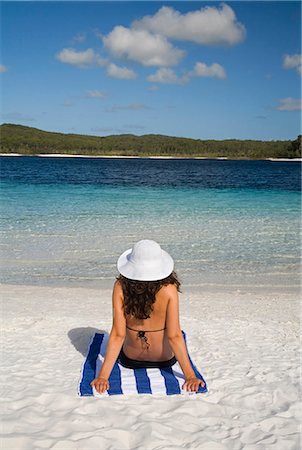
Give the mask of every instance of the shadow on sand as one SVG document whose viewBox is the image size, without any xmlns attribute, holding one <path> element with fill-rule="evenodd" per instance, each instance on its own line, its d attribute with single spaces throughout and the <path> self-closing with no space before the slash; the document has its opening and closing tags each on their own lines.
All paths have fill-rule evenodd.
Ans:
<svg viewBox="0 0 302 450">
<path fill-rule="evenodd" d="M 85 358 L 86 356 L 88 351 L 89 345 L 95 333 L 101 333 L 108 334 L 107 331 L 98 329 L 93 327 L 80 327 L 82 328 L 77 328 L 73 329 L 68 332 L 68 336 L 72 344 L 78 352 L 80 352 Z"/>
</svg>

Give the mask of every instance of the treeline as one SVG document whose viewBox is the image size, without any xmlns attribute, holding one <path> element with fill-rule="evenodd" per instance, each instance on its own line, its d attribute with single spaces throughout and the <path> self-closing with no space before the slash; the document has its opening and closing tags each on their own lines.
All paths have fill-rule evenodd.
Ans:
<svg viewBox="0 0 302 450">
<path fill-rule="evenodd" d="M 115 135 L 103 137 L 85 135 L 48 132 L 27 126 L 12 124 L 1 124 L 0 129 L 0 153 L 17 153 L 28 155 L 55 153 L 90 155 L 147 156 L 202 157 L 225 157 L 237 159 L 245 158 L 252 159 L 277 158 L 301 158 L 301 136 L 292 141 L 265 141 L 229 139 L 225 140 L 199 140 L 158 135 L 146 135 L 142 136 L 128 135 Z"/>
</svg>

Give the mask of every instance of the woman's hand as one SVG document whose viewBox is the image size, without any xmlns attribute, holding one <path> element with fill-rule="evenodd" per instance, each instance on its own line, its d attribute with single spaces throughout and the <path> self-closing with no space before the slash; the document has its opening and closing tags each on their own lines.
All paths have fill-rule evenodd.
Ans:
<svg viewBox="0 0 302 450">
<path fill-rule="evenodd" d="M 193 376 L 186 378 L 186 380 L 182 387 L 182 389 L 184 389 L 190 392 L 197 392 L 200 384 L 203 388 L 205 385 L 205 383 L 200 379 L 194 376 Z"/>
<path fill-rule="evenodd" d="M 91 382 L 90 385 L 95 388 L 97 392 L 102 393 L 109 389 L 110 385 L 108 379 L 106 379 L 102 377 L 98 377 Z"/>
</svg>

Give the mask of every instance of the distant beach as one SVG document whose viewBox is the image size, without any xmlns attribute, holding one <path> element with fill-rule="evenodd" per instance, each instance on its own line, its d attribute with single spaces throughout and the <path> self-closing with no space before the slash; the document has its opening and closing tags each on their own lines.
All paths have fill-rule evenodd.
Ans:
<svg viewBox="0 0 302 450">
<path fill-rule="evenodd" d="M 51 158 L 51 157 L 74 158 L 106 158 L 119 159 L 136 159 L 140 158 L 145 159 L 180 159 L 180 160 L 184 159 L 209 160 L 207 159 L 220 160 L 254 160 L 256 159 L 242 158 L 237 158 L 239 159 L 224 157 L 194 157 L 188 156 L 188 159 L 184 156 L 180 157 L 172 156 L 131 156 L 127 155 L 123 156 L 119 155 L 92 155 L 70 154 L 46 154 L 26 155 L 18 153 L 0 153 L 0 156 L 25 156 L 46 157 Z M 260 160 L 265 160 L 279 162 L 277 161 L 298 162 L 302 162 L 302 158 L 265 158 Z"/>
</svg>

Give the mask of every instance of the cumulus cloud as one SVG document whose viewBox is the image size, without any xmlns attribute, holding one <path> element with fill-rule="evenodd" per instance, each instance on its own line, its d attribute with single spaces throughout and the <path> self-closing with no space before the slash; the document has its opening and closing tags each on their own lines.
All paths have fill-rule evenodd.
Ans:
<svg viewBox="0 0 302 450">
<path fill-rule="evenodd" d="M 0 64 L 0 73 L 3 73 L 8 71 L 8 70 L 7 66 L 6 66 L 2 64 Z"/>
<path fill-rule="evenodd" d="M 162 68 L 158 69 L 155 73 L 147 77 L 147 81 L 154 83 L 171 84 L 184 84 L 189 82 L 192 77 L 212 77 L 222 79 L 226 78 L 226 74 L 224 69 L 220 64 L 214 63 L 209 66 L 204 63 L 197 62 L 193 70 L 184 74 L 180 78 L 175 72 L 175 71 L 169 68 Z"/>
<path fill-rule="evenodd" d="M 86 97 L 91 98 L 102 98 L 106 97 L 106 94 L 104 92 L 97 90 L 90 90 L 86 92 Z"/>
<path fill-rule="evenodd" d="M 153 34 L 146 30 L 142 29 L 136 29 L 126 28 L 122 26 L 116 26 L 107 36 L 103 37 L 104 46 L 115 56 L 138 62 L 145 66 L 170 66 L 177 65 L 183 57 L 185 52 L 175 47 L 163 36 L 159 34 Z"/>
<path fill-rule="evenodd" d="M 114 78 L 123 79 L 134 79 L 137 77 L 136 73 L 132 70 L 125 67 L 121 67 L 113 63 L 111 63 L 106 59 L 103 58 L 96 52 L 91 48 L 81 51 L 71 48 L 65 48 L 56 54 L 56 58 L 63 63 L 72 65 L 82 69 L 85 69 L 93 67 L 106 67 L 107 75 Z M 104 93 L 100 93 L 100 91 L 88 91 L 91 93 L 85 97 L 99 97 L 104 96 Z"/>
<path fill-rule="evenodd" d="M 205 63 L 197 62 L 192 72 L 190 72 L 190 76 L 201 77 L 213 77 L 217 78 L 222 79 L 226 78 L 226 74 L 224 69 L 221 65 L 217 63 L 214 63 L 208 67 Z"/>
<path fill-rule="evenodd" d="M 183 84 L 189 81 L 187 76 L 179 77 L 177 75 L 172 69 L 168 68 L 160 68 L 153 74 L 147 77 L 147 81 L 154 83 L 171 84 Z"/>
<path fill-rule="evenodd" d="M 96 52 L 93 49 L 89 48 L 83 51 L 78 51 L 72 48 L 65 48 L 56 54 L 56 58 L 63 63 L 70 64 L 76 66 L 80 68 L 88 68 L 94 66 L 103 66 L 108 62 L 104 59 Z"/>
<path fill-rule="evenodd" d="M 171 7 L 163 6 L 154 16 L 146 16 L 139 20 L 133 22 L 132 27 L 137 30 L 148 30 L 153 33 L 158 33 L 172 39 L 191 41 L 199 44 L 208 45 L 234 45 L 244 40 L 246 33 L 245 26 L 238 21 L 232 8 L 226 4 L 222 4 L 220 8 L 209 6 L 183 14 Z"/>
<path fill-rule="evenodd" d="M 290 55 L 288 54 L 284 55 L 283 60 L 283 67 L 286 69 L 295 69 L 302 77 L 302 55 L 297 53 L 298 54 L 294 54 Z"/>
<path fill-rule="evenodd" d="M 302 104 L 301 99 L 296 99 L 289 97 L 288 98 L 280 99 L 280 104 L 278 105 L 276 109 L 280 111 L 298 111 L 302 109 Z"/>
<path fill-rule="evenodd" d="M 128 67 L 120 67 L 113 63 L 110 63 L 107 67 L 107 75 L 114 78 L 121 79 L 134 79 L 138 76 L 136 74 L 133 70 L 126 68 Z"/>
</svg>

